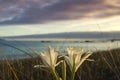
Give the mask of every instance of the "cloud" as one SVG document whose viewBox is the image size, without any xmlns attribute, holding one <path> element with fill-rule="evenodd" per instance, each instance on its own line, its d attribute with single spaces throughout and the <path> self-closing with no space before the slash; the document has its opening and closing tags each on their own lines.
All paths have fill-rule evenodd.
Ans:
<svg viewBox="0 0 120 80">
<path fill-rule="evenodd" d="M 41 23 L 47 23 L 53 21 L 68 20 L 83 19 L 87 19 L 91 18 L 95 19 L 112 17 L 115 16 L 119 16 L 120 14 L 120 1 L 118 0 L 111 0 L 113 1 L 105 0 L 29 0 L 23 1 L 25 0 L 21 0 L 15 1 L 17 0 L 12 0 L 12 2 L 9 2 L 9 0 L 1 0 L 2 4 L 3 3 L 0 7 L 0 12 L 3 12 L 1 13 L 0 14 L 0 24 L 24 24 Z M 10 8 L 11 7 L 13 8 Z"/>
</svg>

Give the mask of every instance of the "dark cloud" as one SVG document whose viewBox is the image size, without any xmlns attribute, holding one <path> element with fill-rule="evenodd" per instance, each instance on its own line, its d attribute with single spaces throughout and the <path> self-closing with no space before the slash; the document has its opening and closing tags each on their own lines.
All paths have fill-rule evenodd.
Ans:
<svg viewBox="0 0 120 80">
<path fill-rule="evenodd" d="M 104 18 L 113 16 L 120 15 L 120 5 L 119 7 L 120 1 L 118 0 L 111 1 L 107 0 L 29 0 L 23 1 L 25 0 L 20 0 L 13 2 L 9 2 L 9 0 L 6 0 L 6 2 L 4 1 L 1 3 L 5 3 L 0 6 L 0 11 L 3 13 L 0 13 L 0 24 L 22 24 L 43 23 L 52 21 L 61 20 L 79 19 L 90 18 Z"/>
</svg>

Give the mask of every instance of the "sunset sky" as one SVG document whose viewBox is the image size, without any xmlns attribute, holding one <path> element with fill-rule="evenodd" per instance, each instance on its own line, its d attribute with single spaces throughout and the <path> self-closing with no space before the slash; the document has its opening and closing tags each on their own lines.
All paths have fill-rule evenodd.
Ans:
<svg viewBox="0 0 120 80">
<path fill-rule="evenodd" d="M 120 31 L 120 0 L 0 0 L 0 36 L 13 36 L 22 35 L 41 34 L 53 33 L 70 32 L 83 32 L 88 31 L 86 32 L 101 31 Z"/>
</svg>

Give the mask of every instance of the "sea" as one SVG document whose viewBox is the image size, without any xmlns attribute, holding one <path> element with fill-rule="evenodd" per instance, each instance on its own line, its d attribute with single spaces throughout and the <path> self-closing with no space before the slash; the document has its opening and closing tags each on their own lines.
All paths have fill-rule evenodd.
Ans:
<svg viewBox="0 0 120 80">
<path fill-rule="evenodd" d="M 115 41 L 107 40 L 109 41 L 1 41 L 0 44 L 0 59 L 15 59 L 28 58 L 35 57 L 39 56 L 39 55 L 42 51 L 46 51 L 48 50 L 48 46 L 50 46 L 56 50 L 57 52 L 58 50 L 59 55 L 66 55 L 67 53 L 67 48 L 70 47 L 76 47 L 82 49 L 84 49 L 85 52 L 90 51 L 94 51 L 92 52 L 107 50 L 113 49 L 120 48 L 120 42 L 119 40 Z"/>
</svg>

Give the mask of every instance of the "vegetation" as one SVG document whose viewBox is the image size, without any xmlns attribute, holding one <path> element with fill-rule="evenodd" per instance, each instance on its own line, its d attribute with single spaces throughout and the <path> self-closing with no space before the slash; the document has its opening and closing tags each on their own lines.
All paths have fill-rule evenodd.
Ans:
<svg viewBox="0 0 120 80">
<path fill-rule="evenodd" d="M 94 53 L 88 58 L 93 59 L 95 60 L 91 62 L 89 61 L 85 61 L 78 69 L 75 74 L 75 76 L 74 80 L 120 80 L 120 49 L 115 49 L 113 50 L 103 51 L 99 51 Z M 5 58 L 3 58 L 5 59 L 0 61 L 0 80 L 55 80 L 54 76 L 53 75 L 50 70 L 51 69 L 45 68 L 47 67 L 41 68 L 35 68 L 33 67 L 37 64 L 42 64 L 43 62 L 40 57 L 37 57 L 35 58 L 18 59 L 14 60 L 8 60 Z M 71 70 L 68 64 L 66 66 L 66 80 L 70 80 L 71 79 L 70 74 L 71 76 Z M 56 67 L 55 68 L 58 73 L 58 76 L 59 74 L 61 78 L 62 76 L 62 70 L 63 66 L 61 62 L 60 65 L 59 65 Z M 62 56 L 61 58 L 59 58 L 57 62 L 60 62 L 58 61 L 63 60 L 63 58 Z"/>
</svg>

